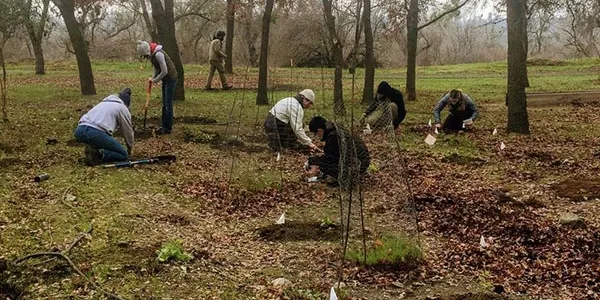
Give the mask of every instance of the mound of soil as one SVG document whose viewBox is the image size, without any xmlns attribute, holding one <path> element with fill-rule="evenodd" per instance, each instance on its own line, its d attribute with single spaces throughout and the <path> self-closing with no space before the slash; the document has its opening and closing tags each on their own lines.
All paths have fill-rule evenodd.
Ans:
<svg viewBox="0 0 600 300">
<path fill-rule="evenodd" d="M 259 145 L 247 143 L 243 138 L 234 135 L 228 136 L 222 136 L 221 134 L 209 131 L 199 130 L 201 131 L 193 132 L 188 131 L 184 132 L 183 138 L 184 142 L 190 142 L 206 144 L 210 144 L 212 148 L 222 150 L 230 150 L 251 153 L 256 153 L 269 151 L 269 148 L 265 145 Z"/>
<path fill-rule="evenodd" d="M 470 293 L 447 296 L 440 298 L 440 300 L 498 300 L 507 299 L 507 298 L 498 294 L 488 292 L 484 292 L 472 293 L 470 291 Z"/>
<path fill-rule="evenodd" d="M 595 199 L 600 197 L 600 180 L 568 179 L 557 184 L 553 187 L 557 196 L 570 199 L 574 201 L 583 201 Z"/>
<path fill-rule="evenodd" d="M 174 123 L 197 124 L 214 124 L 218 122 L 214 119 L 210 118 L 201 116 L 179 116 L 174 118 Z M 146 124 L 160 124 L 160 117 L 155 116 L 151 117 L 147 117 Z M 132 122 L 136 125 L 140 125 L 142 128 L 144 118 L 139 116 L 132 116 Z"/>
<path fill-rule="evenodd" d="M 289 221 L 284 224 L 274 224 L 257 229 L 260 238 L 269 241 L 293 241 L 316 240 L 336 241 L 341 239 L 341 233 L 337 226 L 330 226 L 324 227 L 320 226 L 320 223 L 314 222 Z"/>
<path fill-rule="evenodd" d="M 18 158 L 10 157 L 6 157 L 8 158 L 4 158 L 0 159 L 0 168 L 6 168 L 10 166 L 20 164 L 22 161 Z"/>
</svg>

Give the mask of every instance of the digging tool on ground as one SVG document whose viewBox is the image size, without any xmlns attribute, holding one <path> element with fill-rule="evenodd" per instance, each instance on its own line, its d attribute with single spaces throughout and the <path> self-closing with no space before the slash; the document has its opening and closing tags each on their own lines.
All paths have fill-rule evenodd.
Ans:
<svg viewBox="0 0 600 300">
<path fill-rule="evenodd" d="M 143 128 L 146 129 L 147 123 L 146 125 L 147 118 L 147 114 L 149 105 L 150 97 L 151 97 L 152 81 L 148 80 L 147 92 L 146 103 L 145 101 L 144 111 L 145 109 L 144 113 Z"/>
<path fill-rule="evenodd" d="M 176 156 L 172 155 L 163 155 L 161 156 L 157 156 L 152 158 L 142 159 L 131 161 L 127 161 L 109 164 L 106 164 L 101 167 L 105 168 L 113 168 L 132 167 L 136 165 L 144 164 L 163 163 L 168 163 L 176 161 Z"/>
</svg>

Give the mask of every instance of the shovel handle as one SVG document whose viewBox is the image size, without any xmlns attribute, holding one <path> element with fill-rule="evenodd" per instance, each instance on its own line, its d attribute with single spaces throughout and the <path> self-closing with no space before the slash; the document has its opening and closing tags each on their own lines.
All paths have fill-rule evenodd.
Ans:
<svg viewBox="0 0 600 300">
<path fill-rule="evenodd" d="M 145 106 L 144 105 L 146 112 L 149 105 L 151 93 L 152 85 L 152 81 L 149 80 L 148 82 L 147 91 Z"/>
</svg>

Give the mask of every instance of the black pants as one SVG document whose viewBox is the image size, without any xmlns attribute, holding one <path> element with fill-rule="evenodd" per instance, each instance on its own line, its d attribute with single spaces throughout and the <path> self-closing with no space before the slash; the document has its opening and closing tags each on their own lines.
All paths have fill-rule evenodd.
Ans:
<svg viewBox="0 0 600 300">
<path fill-rule="evenodd" d="M 449 114 L 445 120 L 442 126 L 443 131 L 446 133 L 455 133 L 461 130 L 465 130 L 465 128 L 463 128 L 463 121 L 467 119 L 469 119 L 472 114 L 472 110 L 466 110 L 463 112 L 457 112 Z"/>
<path fill-rule="evenodd" d="M 299 147 L 299 143 L 297 142 L 297 138 L 290 125 L 283 122 L 279 120 L 269 113 L 264 123 L 264 127 L 265 131 L 268 137 L 268 143 L 269 147 L 275 151 L 279 151 L 285 148 L 295 148 Z"/>
</svg>

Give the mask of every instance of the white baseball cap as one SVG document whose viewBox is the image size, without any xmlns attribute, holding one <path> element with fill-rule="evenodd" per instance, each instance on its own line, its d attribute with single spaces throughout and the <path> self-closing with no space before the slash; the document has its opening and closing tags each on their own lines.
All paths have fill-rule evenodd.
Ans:
<svg viewBox="0 0 600 300">
<path fill-rule="evenodd" d="M 310 101 L 314 103 L 315 98 L 315 94 L 314 94 L 313 90 L 309 89 L 303 89 L 299 94 L 303 96 Z"/>
</svg>

